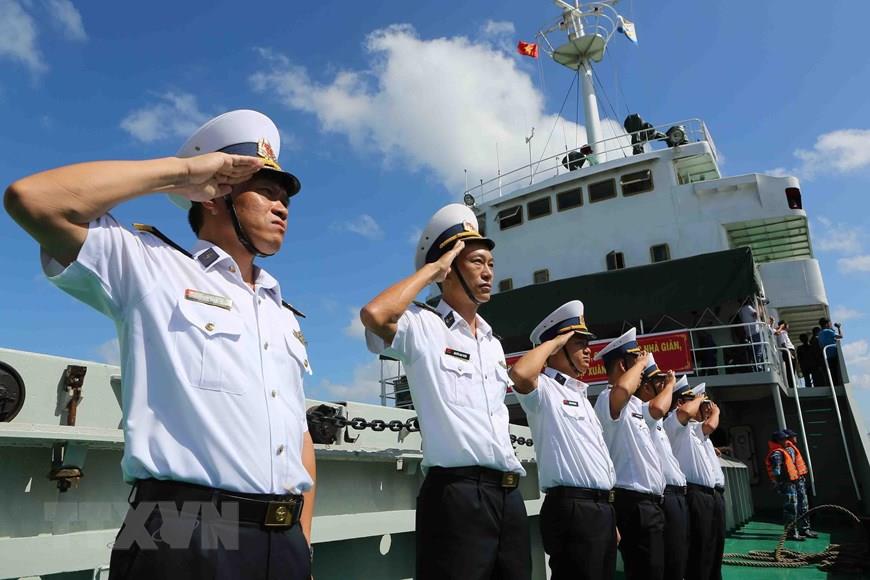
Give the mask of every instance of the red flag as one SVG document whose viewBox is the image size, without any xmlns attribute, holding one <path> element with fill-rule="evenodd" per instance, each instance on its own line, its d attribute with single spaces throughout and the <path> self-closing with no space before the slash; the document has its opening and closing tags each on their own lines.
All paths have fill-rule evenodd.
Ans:
<svg viewBox="0 0 870 580">
<path fill-rule="evenodd" d="M 538 45 L 535 43 L 530 43 L 519 41 L 517 47 L 518 52 L 522 55 L 527 56 L 534 58 L 538 58 Z"/>
</svg>

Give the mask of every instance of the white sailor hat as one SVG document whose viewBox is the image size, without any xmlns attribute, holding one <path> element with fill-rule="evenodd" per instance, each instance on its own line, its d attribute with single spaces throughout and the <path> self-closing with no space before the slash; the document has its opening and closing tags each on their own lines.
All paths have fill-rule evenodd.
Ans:
<svg viewBox="0 0 870 580">
<path fill-rule="evenodd" d="M 530 338 L 533 345 L 537 345 L 552 339 L 561 334 L 573 331 L 590 338 L 595 338 L 595 335 L 588 330 L 584 317 L 584 304 L 578 300 L 572 300 L 559 307 L 545 318 L 531 333 Z"/>
<path fill-rule="evenodd" d="M 217 151 L 260 158 L 264 160 L 263 171 L 268 171 L 286 187 L 289 196 L 295 195 L 302 188 L 296 176 L 282 169 L 277 160 L 280 153 L 281 138 L 277 127 L 269 117 L 257 111 L 241 109 L 224 113 L 208 121 L 198 129 L 177 152 L 178 157 L 191 157 Z M 169 194 L 171 201 L 183 209 L 188 209 L 192 206 L 189 200 L 181 196 Z"/>
<path fill-rule="evenodd" d="M 686 375 L 683 375 L 676 383 L 673 390 L 673 396 L 681 396 L 691 389 Z"/>
<path fill-rule="evenodd" d="M 495 246 L 494 241 L 484 237 L 479 233 L 477 217 L 470 208 L 462 204 L 454 203 L 443 207 L 432 216 L 417 243 L 415 259 L 415 268 L 419 270 L 424 264 L 434 262 L 451 249 L 458 240 L 475 240 L 484 242 L 490 250 Z"/>
<path fill-rule="evenodd" d="M 706 383 L 700 383 L 691 389 L 691 394 L 697 397 L 705 395 L 706 387 Z"/>
<path fill-rule="evenodd" d="M 629 353 L 638 353 L 640 349 L 636 339 L 636 328 L 632 327 L 625 333 L 608 344 L 600 351 L 595 355 L 594 360 L 603 360 L 606 362 L 614 358 L 619 358 Z"/>
<path fill-rule="evenodd" d="M 646 381 L 662 375 L 664 374 L 662 370 L 658 367 L 656 362 L 652 353 L 650 352 L 647 356 L 647 363 L 642 373 L 642 380 Z"/>
</svg>

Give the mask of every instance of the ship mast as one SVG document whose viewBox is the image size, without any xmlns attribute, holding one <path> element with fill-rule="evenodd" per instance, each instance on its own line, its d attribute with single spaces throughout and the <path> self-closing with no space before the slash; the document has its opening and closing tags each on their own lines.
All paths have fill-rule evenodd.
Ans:
<svg viewBox="0 0 870 580">
<path fill-rule="evenodd" d="M 559 22 L 540 32 L 545 42 L 545 51 L 559 64 L 576 71 L 581 80 L 587 141 L 594 153 L 602 139 L 602 132 L 594 84 L 592 62 L 600 62 L 604 56 L 607 45 L 615 31 L 623 32 L 636 43 L 632 24 L 626 20 L 612 7 L 620 0 L 605 0 L 582 3 L 578 0 L 572 5 L 562 0 L 555 0 L 555 4 L 562 9 L 562 17 Z M 567 43 L 554 38 L 557 48 L 553 47 L 547 35 L 560 36 L 567 32 Z"/>
</svg>

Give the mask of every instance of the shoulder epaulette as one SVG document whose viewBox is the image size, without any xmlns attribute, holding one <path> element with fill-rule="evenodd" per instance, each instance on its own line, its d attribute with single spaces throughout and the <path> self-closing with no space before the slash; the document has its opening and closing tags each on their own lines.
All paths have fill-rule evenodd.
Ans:
<svg viewBox="0 0 870 580">
<path fill-rule="evenodd" d="M 193 257 L 191 253 L 173 241 L 155 227 L 146 224 L 134 223 L 133 226 L 136 230 L 152 234 L 174 249 L 180 252 L 189 258 Z"/>
<path fill-rule="evenodd" d="M 287 302 L 283 300 L 282 301 L 282 306 L 288 309 L 296 315 L 297 317 L 306 318 L 305 314 L 300 311 L 294 307 L 294 306 Z"/>
<path fill-rule="evenodd" d="M 133 226 L 137 231 L 149 233 L 158 238 L 169 246 L 192 259 L 193 255 L 188 251 L 173 241 L 154 226 L 138 223 L 134 223 Z M 305 318 L 305 314 L 300 311 L 286 301 L 282 300 L 282 306 L 288 309 L 298 317 Z"/>
<path fill-rule="evenodd" d="M 413 301 L 413 304 L 421 309 L 429 311 L 435 314 L 441 319 L 441 315 L 436 308 L 424 302 L 418 301 Z"/>
</svg>

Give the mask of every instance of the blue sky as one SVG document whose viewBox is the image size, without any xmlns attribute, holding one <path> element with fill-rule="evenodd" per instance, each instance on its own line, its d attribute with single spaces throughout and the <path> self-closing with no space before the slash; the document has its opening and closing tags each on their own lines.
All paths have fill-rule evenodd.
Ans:
<svg viewBox="0 0 870 580">
<path fill-rule="evenodd" d="M 138 159 L 171 155 L 198 124 L 215 114 L 234 108 L 253 108 L 268 113 L 283 131 L 282 164 L 300 176 L 304 189 L 291 205 L 290 228 L 282 254 L 263 263 L 281 282 L 287 299 L 309 314 L 303 324 L 316 374 L 306 387 L 311 398 L 374 400 L 377 368 L 365 349 L 355 312 L 387 284 L 411 272 L 415 237 L 433 210 L 460 197 L 466 168 L 472 181 L 494 175 L 496 141 L 504 169 L 528 159 L 523 138 L 532 124 L 544 135 L 553 124 L 572 76 L 553 63 L 522 58 L 513 51 L 517 40 L 532 40 L 536 31 L 559 17 L 549 1 L 370 3 L 280 3 L 259 9 L 234 2 L 71 3 L 67 0 L 0 0 L 0 183 L 52 166 L 93 159 Z M 870 3 L 830 3 L 821 14 L 817 2 L 784 0 L 715 2 L 625 0 L 619 9 L 638 26 L 639 47 L 615 36 L 606 61 L 596 70 L 607 95 L 598 94 L 603 116 L 636 111 L 657 124 L 698 116 L 706 121 L 724 158 L 723 173 L 780 172 L 799 176 L 834 317 L 843 321 L 851 373 L 870 414 L 870 238 L 868 234 L 870 155 L 870 66 L 862 36 L 852 23 L 870 21 Z M 98 360 L 112 360 L 114 329 L 110 321 L 59 292 L 41 277 L 36 245 L 0 211 L 0 346 Z M 156 194 L 124 205 L 112 212 L 124 223 L 149 222 L 187 246 L 192 240 L 184 215 Z M 570 102 L 553 140 L 569 142 L 576 114 Z"/>
</svg>

